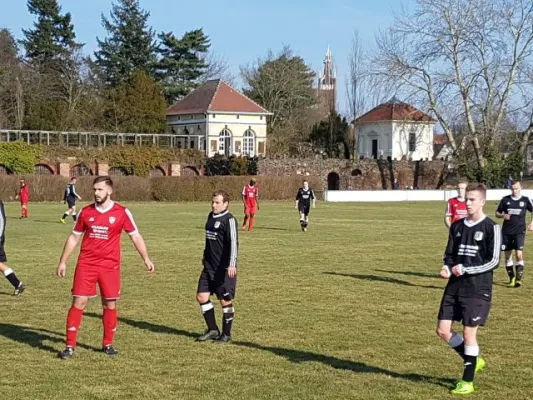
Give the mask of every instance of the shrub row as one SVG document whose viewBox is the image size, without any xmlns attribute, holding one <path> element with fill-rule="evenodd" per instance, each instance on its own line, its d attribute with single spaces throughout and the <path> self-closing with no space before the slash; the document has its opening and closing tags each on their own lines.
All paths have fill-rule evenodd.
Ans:
<svg viewBox="0 0 533 400">
<path fill-rule="evenodd" d="M 230 194 L 232 200 L 240 200 L 243 187 L 249 182 L 249 177 L 241 176 L 191 177 L 166 177 L 146 178 L 131 176 L 113 178 L 115 184 L 114 197 L 117 201 L 162 201 L 169 202 L 192 201 L 209 201 L 213 190 L 224 189 Z M 62 201 L 64 190 L 70 179 L 64 177 L 52 175 L 31 175 L 24 178 L 29 182 L 30 194 L 30 201 Z M 261 200 L 282 200 L 293 199 L 302 182 L 302 177 L 257 176 Z M 0 177 L 0 199 L 4 201 L 14 200 L 18 189 L 20 176 L 8 175 Z M 87 177 L 78 178 L 77 192 L 85 200 L 92 199 L 92 177 Z M 318 187 L 318 178 L 309 178 L 311 187 Z"/>
</svg>

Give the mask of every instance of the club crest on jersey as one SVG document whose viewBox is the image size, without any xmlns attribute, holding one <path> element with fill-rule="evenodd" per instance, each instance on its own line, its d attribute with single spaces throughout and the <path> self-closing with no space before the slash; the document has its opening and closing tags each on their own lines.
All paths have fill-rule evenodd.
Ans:
<svg viewBox="0 0 533 400">
<path fill-rule="evenodd" d="M 114 217 L 109 217 L 109 222 L 110 224 L 114 224 L 116 220 L 116 218 Z"/>
<path fill-rule="evenodd" d="M 217 229 L 220 227 L 220 223 L 218 220 L 216 223 L 215 221 L 214 228 Z"/>
<path fill-rule="evenodd" d="M 483 232 L 479 231 L 476 231 L 474 235 L 474 239 L 477 241 L 479 241 L 483 239 Z"/>
<path fill-rule="evenodd" d="M 89 222 L 94 222 L 94 217 L 91 217 L 89 220 Z"/>
<path fill-rule="evenodd" d="M 520 207 L 524 207 L 524 203 L 525 204 L 522 200 L 519 204 Z"/>
</svg>

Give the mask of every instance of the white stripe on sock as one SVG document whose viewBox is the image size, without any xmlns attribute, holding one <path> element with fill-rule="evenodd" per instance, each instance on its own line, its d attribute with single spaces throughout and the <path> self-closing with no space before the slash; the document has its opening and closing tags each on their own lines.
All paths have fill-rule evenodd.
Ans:
<svg viewBox="0 0 533 400">
<path fill-rule="evenodd" d="M 479 354 L 479 346 L 466 346 L 465 344 L 465 349 L 464 353 L 465 355 L 477 357 Z"/>
<path fill-rule="evenodd" d="M 9 275 L 13 273 L 13 270 L 10 268 L 9 268 L 4 271 L 4 275 L 7 277 Z"/>
</svg>

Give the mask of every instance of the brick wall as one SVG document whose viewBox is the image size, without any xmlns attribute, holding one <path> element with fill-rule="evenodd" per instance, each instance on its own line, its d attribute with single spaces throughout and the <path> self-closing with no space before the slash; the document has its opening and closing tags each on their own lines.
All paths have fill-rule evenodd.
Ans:
<svg viewBox="0 0 533 400">
<path fill-rule="evenodd" d="M 280 158 L 278 159 L 260 159 L 258 166 L 258 175 L 281 176 L 288 176 L 317 177 L 321 180 L 323 188 L 333 189 L 336 184 L 340 190 L 369 190 L 392 189 L 392 183 L 397 177 L 400 189 L 411 187 L 418 189 L 432 189 L 441 188 L 447 177 L 447 163 L 440 161 L 411 161 L 367 160 L 353 161 L 341 159 L 324 159 L 316 158 L 302 159 Z"/>
</svg>

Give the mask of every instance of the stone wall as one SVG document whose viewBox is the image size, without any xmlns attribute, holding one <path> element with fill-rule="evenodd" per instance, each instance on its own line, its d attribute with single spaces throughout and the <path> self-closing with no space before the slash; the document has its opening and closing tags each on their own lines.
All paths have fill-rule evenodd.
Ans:
<svg viewBox="0 0 533 400">
<path fill-rule="evenodd" d="M 441 161 L 413 161 L 371 160 L 367 159 L 355 161 L 340 159 L 326 159 L 314 158 L 304 159 L 280 158 L 278 159 L 260 159 L 258 165 L 258 175 L 279 176 L 287 176 L 318 177 L 322 183 L 322 188 L 346 190 L 370 190 L 391 189 L 394 178 L 398 179 L 400 189 L 410 188 L 417 189 L 434 189 L 443 188 L 444 183 L 448 177 L 448 163 Z"/>
</svg>

